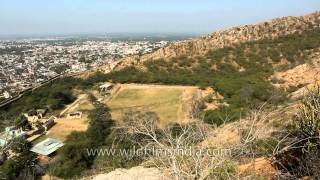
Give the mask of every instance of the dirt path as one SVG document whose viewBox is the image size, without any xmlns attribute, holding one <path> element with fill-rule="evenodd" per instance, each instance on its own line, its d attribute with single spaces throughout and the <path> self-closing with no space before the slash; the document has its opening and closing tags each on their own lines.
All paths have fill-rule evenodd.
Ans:
<svg viewBox="0 0 320 180">
<path fill-rule="evenodd" d="M 82 94 L 78 96 L 78 99 L 71 104 L 69 105 L 60 113 L 60 117 L 64 115 L 66 112 L 71 111 L 76 108 L 79 104 L 80 101 L 86 98 L 87 98 L 87 94 Z"/>
<path fill-rule="evenodd" d="M 151 84 L 121 84 L 121 87 L 129 89 L 128 88 L 138 89 L 137 88 L 145 89 L 148 88 L 155 88 L 172 89 L 195 89 L 199 88 L 195 86 L 190 86 L 174 85 L 159 85 L 153 84 L 155 85 Z"/>
<path fill-rule="evenodd" d="M 194 88 L 190 88 L 188 89 L 184 89 L 180 97 L 180 106 L 178 112 L 178 118 L 180 119 L 181 123 L 187 123 L 191 121 L 192 117 L 191 118 L 192 104 L 192 100 L 194 96 L 198 93 L 200 93 L 200 90 Z"/>
</svg>

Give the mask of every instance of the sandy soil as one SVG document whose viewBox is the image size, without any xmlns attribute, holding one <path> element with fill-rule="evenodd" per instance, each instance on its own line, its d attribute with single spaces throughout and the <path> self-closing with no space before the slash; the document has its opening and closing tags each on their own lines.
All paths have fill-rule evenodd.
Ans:
<svg viewBox="0 0 320 180">
<path fill-rule="evenodd" d="M 271 163 L 268 159 L 264 158 L 257 158 L 252 162 L 245 164 L 239 166 L 238 170 L 239 174 L 248 174 L 257 173 L 267 179 L 273 179 L 278 172 L 277 171 L 272 165 Z"/>
<path fill-rule="evenodd" d="M 64 141 L 69 134 L 73 131 L 84 131 L 87 129 L 88 125 L 86 118 L 77 119 L 73 119 L 63 118 L 57 120 L 55 125 L 50 129 L 49 130 L 45 136 L 48 137 L 55 138 Z"/>
<path fill-rule="evenodd" d="M 287 88 L 291 86 L 296 86 L 300 84 L 310 84 L 320 80 L 320 53 L 317 53 L 313 58 L 309 64 L 305 64 L 299 65 L 294 68 L 284 72 L 277 73 L 273 76 L 276 78 L 284 81 L 283 83 L 279 84 L 277 84 L 278 86 Z"/>
<path fill-rule="evenodd" d="M 93 180 L 163 180 L 168 178 L 164 178 L 159 170 L 155 168 L 144 168 L 139 166 L 128 169 L 117 169 L 107 174 L 100 174 L 93 178 Z"/>
</svg>

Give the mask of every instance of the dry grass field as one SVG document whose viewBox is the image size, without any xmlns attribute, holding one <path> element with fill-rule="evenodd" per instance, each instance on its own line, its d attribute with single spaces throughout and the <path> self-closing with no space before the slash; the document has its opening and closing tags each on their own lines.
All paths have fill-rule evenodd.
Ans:
<svg viewBox="0 0 320 180">
<path fill-rule="evenodd" d="M 164 126 L 173 123 L 178 122 L 185 121 L 186 117 L 186 109 L 182 108 L 186 106 L 185 98 L 183 96 L 187 95 L 189 96 L 196 92 L 197 89 L 193 87 L 173 86 L 167 86 L 145 85 L 125 84 L 127 85 L 121 85 L 121 89 L 109 99 L 104 102 L 109 106 L 111 110 L 112 116 L 115 120 L 121 119 L 122 115 L 125 111 L 131 110 L 135 110 L 155 112 L 158 116 L 160 120 L 160 126 Z"/>
<path fill-rule="evenodd" d="M 72 132 L 75 131 L 86 131 L 86 130 L 88 126 L 88 122 L 86 117 L 82 117 L 81 119 L 75 119 L 61 118 L 57 120 L 55 125 L 44 135 L 34 141 L 33 144 L 34 144 L 38 143 L 47 138 L 52 138 L 57 139 L 63 141 L 65 141 L 67 136 Z"/>
</svg>

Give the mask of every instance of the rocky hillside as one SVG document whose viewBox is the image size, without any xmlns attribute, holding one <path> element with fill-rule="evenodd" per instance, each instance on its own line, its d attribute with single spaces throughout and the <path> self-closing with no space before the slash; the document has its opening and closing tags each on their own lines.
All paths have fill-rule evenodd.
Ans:
<svg viewBox="0 0 320 180">
<path fill-rule="evenodd" d="M 190 171 L 193 177 L 194 172 L 200 172 L 196 178 L 190 178 L 189 174 L 180 175 L 175 162 L 163 165 L 156 165 L 157 169 L 146 169 L 154 158 L 139 164 L 145 168 L 139 167 L 126 170 L 118 169 L 108 174 L 99 175 L 95 178 L 115 179 L 133 177 L 138 176 L 142 179 L 150 175 L 160 180 L 162 175 L 172 178 L 177 177 L 189 177 L 175 179 L 296 179 L 308 176 L 319 177 L 318 165 L 319 161 L 319 147 L 320 141 L 314 141 L 316 149 L 307 153 L 303 147 L 309 147 L 309 137 L 301 140 L 298 139 L 306 137 L 304 130 L 315 129 L 319 132 L 319 113 L 315 116 L 314 112 L 319 112 L 320 89 L 310 94 L 309 100 L 301 104 L 298 99 L 320 79 L 320 14 L 319 12 L 300 17 L 286 17 L 255 25 L 232 28 L 228 30 L 214 33 L 204 37 L 188 41 L 182 41 L 147 55 L 130 57 L 104 68 L 107 74 L 97 73 L 95 78 L 116 83 L 164 84 L 171 85 L 190 85 L 197 86 L 202 89 L 211 88 L 223 96 L 223 98 L 214 98 L 213 93 L 209 93 L 192 106 L 204 109 L 193 125 L 205 125 L 194 129 L 202 129 L 209 124 L 213 125 L 206 132 L 204 138 L 191 145 L 201 149 L 231 149 L 233 156 L 214 157 L 213 164 L 208 163 L 210 158 L 205 156 L 199 159 L 183 156 L 183 172 Z M 218 103 L 216 107 L 204 106 L 201 102 L 209 103 L 214 101 Z M 309 114 L 316 118 L 314 124 L 310 126 L 308 119 Z M 193 133 L 183 131 L 186 136 Z M 298 108 L 304 106 L 303 110 Z M 186 147 L 190 147 L 189 143 Z M 160 158 L 168 158 L 164 156 Z"/>
<path fill-rule="evenodd" d="M 274 20 L 270 22 L 261 24 L 236 28 L 221 32 L 215 33 L 207 37 L 190 41 L 181 42 L 148 55 L 135 59 L 135 57 L 125 59 L 115 66 L 114 70 L 105 75 L 105 79 L 119 83 L 142 83 L 180 85 L 191 85 L 203 88 L 211 87 L 222 95 L 229 111 L 233 114 L 232 119 L 237 119 L 237 114 L 246 109 L 253 103 L 259 104 L 268 101 L 272 98 L 277 97 L 273 102 L 280 102 L 285 94 L 294 92 L 312 82 L 310 77 L 317 77 L 318 63 L 320 52 L 320 13 L 314 13 L 301 17 L 290 17 Z M 210 110 L 206 111 L 205 122 L 211 122 L 218 119 L 226 107 L 222 107 L 217 110 Z M 163 53 L 159 56 L 159 51 L 168 52 L 170 50 L 175 53 Z M 308 72 L 308 78 L 305 78 L 305 72 Z M 222 122 L 212 122 L 218 124 Z"/>
<path fill-rule="evenodd" d="M 123 128 L 120 132 L 129 132 L 122 135 L 125 140 L 132 138 L 132 142 L 122 141 L 132 148 L 138 137 L 144 140 L 138 139 L 140 145 L 147 142 L 142 148 L 153 146 L 162 150 L 174 150 L 194 148 L 203 152 L 209 149 L 227 149 L 230 153 L 219 154 L 213 158 L 207 155 L 197 157 L 193 155 L 171 155 L 149 156 L 144 159 L 123 159 L 117 156 L 113 159 L 103 159 L 105 169 L 111 170 L 110 166 L 116 161 L 125 162 L 121 167 L 125 166 L 132 169 L 117 169 L 111 172 L 104 172 L 93 179 L 126 179 L 133 178 L 148 179 L 152 177 L 161 180 L 163 175 L 169 179 L 224 179 L 301 179 L 308 176 L 319 177 L 319 161 L 320 148 L 320 140 L 308 141 L 318 135 L 320 127 L 319 120 L 320 88 L 306 96 L 303 102 L 296 101 L 320 79 L 320 12 L 301 17 L 286 17 L 255 25 L 239 27 L 219 32 L 194 40 L 179 42 L 150 54 L 126 58 L 119 62 L 104 68 L 107 73 L 97 73 L 87 79 L 85 85 L 91 87 L 100 82 L 154 84 L 179 85 L 188 85 L 197 86 L 201 89 L 213 89 L 202 97 L 194 100 L 192 106 L 199 112 L 192 123 L 185 124 L 180 127 L 174 125 L 165 130 L 158 128 L 148 112 L 137 112 L 142 114 L 114 129 Z M 223 97 L 215 99 L 215 92 Z M 216 106 L 205 106 L 216 101 Z"/>
<path fill-rule="evenodd" d="M 136 56 L 128 57 L 120 61 L 120 63 L 115 64 L 102 68 L 105 70 L 109 70 L 114 68 L 119 69 L 128 65 L 133 64 L 138 64 L 141 62 L 151 59 L 159 59 L 163 58 L 166 59 L 181 56 L 201 55 L 213 50 L 214 50 L 237 43 L 242 43 L 264 39 L 274 39 L 279 37 L 296 33 L 300 33 L 320 27 L 320 12 L 316 12 L 304 16 L 296 17 L 292 17 L 292 16 L 274 19 L 268 22 L 261 23 L 254 25 L 247 25 L 233 28 L 213 33 L 206 36 L 201 37 L 197 39 L 189 40 L 178 42 L 167 47 L 159 49 L 155 52 L 141 56 Z"/>
</svg>

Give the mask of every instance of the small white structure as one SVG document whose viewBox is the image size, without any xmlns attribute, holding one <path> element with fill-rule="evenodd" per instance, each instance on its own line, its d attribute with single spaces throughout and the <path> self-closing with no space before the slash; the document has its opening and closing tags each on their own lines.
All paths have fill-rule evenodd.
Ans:
<svg viewBox="0 0 320 180">
<path fill-rule="evenodd" d="M 113 86 L 113 84 L 111 83 L 106 83 L 104 84 L 100 86 L 99 85 L 100 90 L 105 89 L 106 90 L 110 90 Z"/>
<path fill-rule="evenodd" d="M 100 93 L 105 93 L 111 89 L 112 89 L 113 85 L 112 83 L 106 83 L 104 84 L 100 86 L 99 85 Z"/>
<path fill-rule="evenodd" d="M 17 137 L 21 137 L 25 138 L 27 134 L 26 132 L 21 129 L 16 129 L 16 128 L 12 126 L 13 127 L 6 127 L 4 132 L 0 133 L 0 146 L 4 146 L 12 139 Z"/>
<path fill-rule="evenodd" d="M 3 96 L 6 100 L 7 99 L 11 98 L 11 94 L 10 96 L 9 92 L 5 91 L 3 94 Z"/>
</svg>

